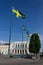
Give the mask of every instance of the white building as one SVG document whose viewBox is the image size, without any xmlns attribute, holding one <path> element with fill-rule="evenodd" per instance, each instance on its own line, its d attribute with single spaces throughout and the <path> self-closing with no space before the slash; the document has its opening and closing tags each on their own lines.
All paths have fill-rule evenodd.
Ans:
<svg viewBox="0 0 43 65">
<path fill-rule="evenodd" d="M 25 41 L 21 42 L 23 41 L 17 41 L 15 42 L 11 42 L 10 45 L 10 54 L 17 55 L 25 54 L 29 54 L 29 42 Z M 9 44 L 7 44 L 3 43 L 5 44 L 0 44 L 0 53 L 4 55 L 8 54 L 8 52 Z"/>
<path fill-rule="evenodd" d="M 12 42 L 10 46 L 10 53 L 16 55 L 25 54 L 29 54 L 29 43 L 25 41 L 21 42 L 23 41 L 15 41 L 17 42 Z"/>
<path fill-rule="evenodd" d="M 8 49 L 9 45 L 7 44 L 0 44 L 0 54 L 7 55 L 8 53 Z"/>
</svg>

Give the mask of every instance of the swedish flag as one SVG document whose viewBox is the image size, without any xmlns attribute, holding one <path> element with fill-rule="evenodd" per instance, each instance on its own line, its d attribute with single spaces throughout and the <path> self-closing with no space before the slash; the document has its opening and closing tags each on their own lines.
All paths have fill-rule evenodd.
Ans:
<svg viewBox="0 0 43 65">
<path fill-rule="evenodd" d="M 19 17 L 24 18 L 25 18 L 25 15 L 20 12 L 19 10 L 13 9 L 12 8 L 12 12 L 15 13 L 17 18 Z"/>
</svg>

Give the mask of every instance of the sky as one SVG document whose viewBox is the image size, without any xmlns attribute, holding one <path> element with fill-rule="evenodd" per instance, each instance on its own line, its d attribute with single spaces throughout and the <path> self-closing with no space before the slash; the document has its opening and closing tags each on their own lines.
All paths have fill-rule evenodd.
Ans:
<svg viewBox="0 0 43 65">
<path fill-rule="evenodd" d="M 12 22 L 11 29 L 11 41 L 21 41 L 22 39 L 22 30 L 23 32 L 23 40 L 27 40 L 27 38 L 26 31 L 25 33 L 22 29 L 22 25 L 25 25 L 27 29 L 28 30 L 30 35 L 34 33 L 38 33 L 40 36 L 41 43 L 42 45 L 42 49 L 43 47 L 43 0 L 0 0 L 0 41 L 7 41 L 8 42 L 9 41 L 9 37 L 10 25 L 10 20 Z M 24 15 L 25 13 L 26 18 L 24 19 L 20 18 L 16 18 L 15 13 L 14 15 L 11 11 L 13 5 L 15 9 L 20 10 Z M 11 19 L 10 17 L 11 15 Z"/>
</svg>

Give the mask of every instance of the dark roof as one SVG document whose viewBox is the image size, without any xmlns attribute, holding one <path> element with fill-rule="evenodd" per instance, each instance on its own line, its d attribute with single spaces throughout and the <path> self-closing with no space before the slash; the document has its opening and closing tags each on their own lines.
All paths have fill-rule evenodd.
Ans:
<svg viewBox="0 0 43 65">
<path fill-rule="evenodd" d="M 9 45 L 9 43 L 5 43 L 1 44 L 0 42 L 0 45 Z"/>
</svg>

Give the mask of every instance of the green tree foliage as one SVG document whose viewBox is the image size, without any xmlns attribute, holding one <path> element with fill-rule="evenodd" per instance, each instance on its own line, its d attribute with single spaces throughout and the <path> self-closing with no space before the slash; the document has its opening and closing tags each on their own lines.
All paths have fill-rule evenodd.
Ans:
<svg viewBox="0 0 43 65">
<path fill-rule="evenodd" d="M 39 53 L 41 46 L 41 44 L 39 36 L 37 33 L 33 33 L 31 36 L 29 46 L 29 52 L 32 53 L 37 53 L 35 54 Z"/>
</svg>

